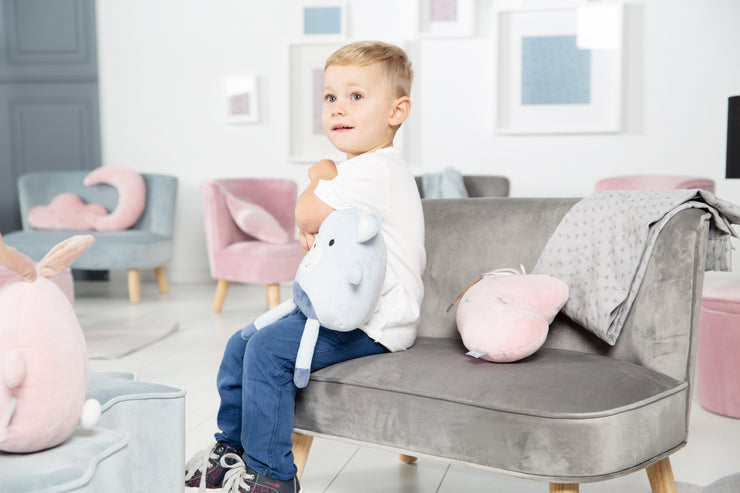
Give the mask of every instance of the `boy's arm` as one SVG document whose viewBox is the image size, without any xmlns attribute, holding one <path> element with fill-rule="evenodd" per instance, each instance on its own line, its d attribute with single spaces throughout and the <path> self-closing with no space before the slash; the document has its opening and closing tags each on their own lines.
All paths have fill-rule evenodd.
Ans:
<svg viewBox="0 0 740 493">
<path fill-rule="evenodd" d="M 306 189 L 302 192 L 297 201 L 295 212 L 296 224 L 300 232 L 300 238 L 302 247 L 307 250 L 313 242 L 313 236 L 317 233 L 320 226 L 323 221 L 334 209 L 326 204 L 313 193 L 320 180 L 330 180 L 337 176 L 337 171 L 336 166 L 333 161 L 324 159 L 311 166 L 308 172 L 310 182 Z"/>
</svg>

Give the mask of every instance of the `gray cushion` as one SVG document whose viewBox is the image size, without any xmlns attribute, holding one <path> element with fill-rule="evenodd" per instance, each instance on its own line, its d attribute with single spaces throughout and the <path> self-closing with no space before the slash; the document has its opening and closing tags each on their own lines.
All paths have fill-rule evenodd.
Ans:
<svg viewBox="0 0 740 493">
<path fill-rule="evenodd" d="M 77 491 L 81 492 L 104 491 L 108 493 L 124 493 L 132 491 L 130 475 L 130 455 L 127 446 L 127 434 L 123 431 L 98 428 L 83 430 L 78 428 L 68 440 L 56 447 L 31 454 L 7 454 L 0 451 L 0 491 L 17 493 L 30 492 L 42 492 L 47 493 Z"/>
<path fill-rule="evenodd" d="M 687 385 L 643 367 L 599 355 L 546 348 L 517 363 L 496 364 L 465 356 L 465 349 L 458 339 L 420 337 L 409 351 L 374 356 L 347 361 L 313 373 L 309 386 L 298 394 L 295 427 L 323 434 L 376 443 L 412 452 L 464 461 L 506 471 L 587 483 L 590 476 L 606 475 L 652 459 L 665 451 L 682 446 L 686 431 L 686 417 L 683 403 L 687 398 Z M 625 438 L 640 435 L 644 440 Z M 557 453 L 542 454 L 543 449 Z"/>
</svg>

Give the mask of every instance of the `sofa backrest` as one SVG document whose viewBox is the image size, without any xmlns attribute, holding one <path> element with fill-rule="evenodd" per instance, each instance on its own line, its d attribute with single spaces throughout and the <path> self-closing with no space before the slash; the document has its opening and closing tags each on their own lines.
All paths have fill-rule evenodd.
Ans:
<svg viewBox="0 0 740 493">
<path fill-rule="evenodd" d="M 27 219 L 29 210 L 38 205 L 47 205 L 58 195 L 65 192 L 75 193 L 86 203 L 99 203 L 110 211 L 114 210 L 118 201 L 118 192 L 116 188 L 107 184 L 84 186 L 83 181 L 90 171 L 86 170 L 71 170 L 67 171 L 55 171 L 33 172 L 22 175 L 18 180 L 18 191 L 22 224 L 23 230 L 33 230 Z M 146 207 L 138 221 L 129 229 L 148 231 L 172 238 L 173 233 L 178 181 L 175 176 L 142 173 L 147 188 Z"/>
<path fill-rule="evenodd" d="M 469 197 L 473 198 L 488 197 L 509 197 L 510 183 L 508 178 L 504 176 L 488 175 L 463 175 L 464 184 Z M 424 198 L 423 187 L 423 181 L 421 176 L 416 176 L 415 179 L 420 196 Z"/>
<path fill-rule="evenodd" d="M 455 298 L 477 275 L 499 268 L 524 266 L 527 272 L 531 272 L 549 238 L 567 212 L 579 199 L 573 198 L 481 198 L 477 199 L 426 199 L 422 201 L 425 215 L 427 264 L 423 277 L 425 293 L 421 308 L 420 336 L 459 338 L 455 320 L 456 308 L 445 311 Z M 696 335 L 704 267 L 704 252 L 706 248 L 707 225 L 704 213 L 696 209 L 688 209 L 679 213 L 668 223 L 659 236 L 641 288 L 616 345 L 611 347 L 563 315 L 559 315 L 551 326 L 545 346 L 601 354 L 649 367 L 682 381 L 690 377 L 690 358 Z"/>
</svg>

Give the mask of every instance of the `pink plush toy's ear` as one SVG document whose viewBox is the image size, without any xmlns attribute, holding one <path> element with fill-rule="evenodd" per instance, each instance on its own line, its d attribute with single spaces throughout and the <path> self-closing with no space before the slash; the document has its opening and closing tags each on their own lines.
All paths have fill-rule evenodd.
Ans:
<svg viewBox="0 0 740 493">
<path fill-rule="evenodd" d="M 75 235 L 54 246 L 37 265 L 38 274 L 44 277 L 49 278 L 58 274 L 71 265 L 95 240 L 94 236 L 90 235 Z"/>
<path fill-rule="evenodd" d="M 517 275 L 505 270 L 498 273 L 492 273 L 485 275 L 468 289 L 461 298 L 456 315 L 458 328 L 464 344 L 470 351 L 469 355 L 495 362 L 513 362 L 531 355 L 539 349 L 545 341 L 549 330 L 549 325 L 568 299 L 568 289 L 565 283 L 555 278 L 544 275 Z"/>
<path fill-rule="evenodd" d="M 36 278 L 36 269 L 31 259 L 14 248 L 6 245 L 2 240 L 2 236 L 0 234 L 0 263 L 9 270 L 16 273 L 28 282 L 33 282 Z"/>
</svg>

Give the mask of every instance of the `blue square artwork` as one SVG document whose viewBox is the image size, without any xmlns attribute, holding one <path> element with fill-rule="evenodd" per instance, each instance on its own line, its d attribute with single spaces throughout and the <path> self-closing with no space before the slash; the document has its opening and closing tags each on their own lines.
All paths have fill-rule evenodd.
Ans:
<svg viewBox="0 0 740 493">
<path fill-rule="evenodd" d="M 342 7 L 308 7 L 304 9 L 304 34 L 308 35 L 327 34 L 342 34 Z"/>
<path fill-rule="evenodd" d="M 590 93 L 591 51 L 580 49 L 576 47 L 576 36 L 535 36 L 522 38 L 522 73 L 521 84 L 522 105 L 575 104 L 590 104 Z"/>
</svg>

